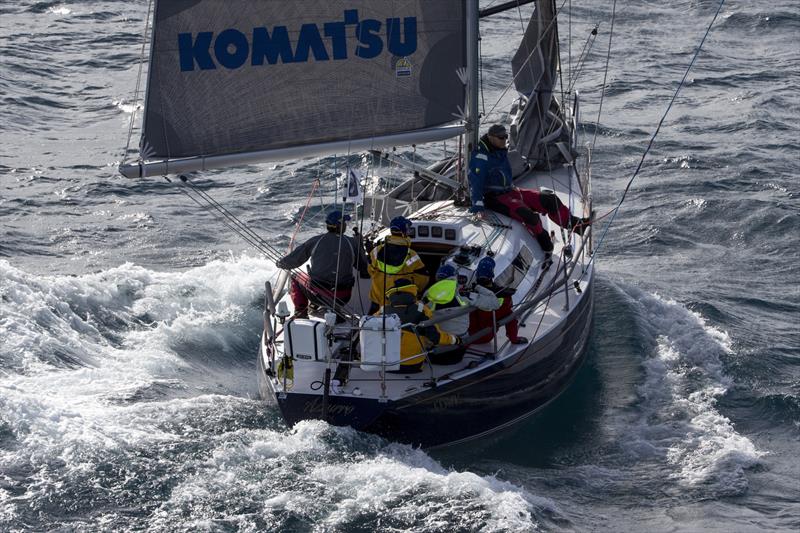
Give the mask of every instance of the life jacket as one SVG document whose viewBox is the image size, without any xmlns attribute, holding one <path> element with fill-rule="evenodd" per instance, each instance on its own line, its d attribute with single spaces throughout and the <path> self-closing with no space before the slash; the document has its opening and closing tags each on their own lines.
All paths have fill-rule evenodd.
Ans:
<svg viewBox="0 0 800 533">
<path fill-rule="evenodd" d="M 458 285 L 457 280 L 450 278 L 446 278 L 435 283 L 428 289 L 425 296 L 430 305 L 429 306 L 432 311 L 439 309 L 461 306 L 466 306 L 470 304 L 458 294 Z"/>
<path fill-rule="evenodd" d="M 412 249 L 410 245 L 410 240 L 402 237 L 392 236 L 387 239 L 375 252 L 374 258 L 375 266 L 380 271 L 390 275 L 394 275 L 400 273 L 406 267 L 411 267 L 417 261 L 416 254 Z M 405 253 L 403 258 L 398 262 L 397 252 L 400 247 L 405 247 Z M 387 259 L 394 259 L 391 263 L 396 263 L 395 265 L 381 260 L 387 258 L 387 255 L 391 256 Z"/>
<path fill-rule="evenodd" d="M 428 277 L 424 272 L 424 264 L 421 258 L 411 247 L 411 240 L 401 236 L 391 235 L 383 243 L 372 250 L 370 256 L 369 274 L 372 280 L 369 297 L 371 301 L 379 305 L 385 304 L 386 290 L 392 287 L 397 279 L 406 278 L 412 281 L 421 292 L 428 283 Z"/>
</svg>

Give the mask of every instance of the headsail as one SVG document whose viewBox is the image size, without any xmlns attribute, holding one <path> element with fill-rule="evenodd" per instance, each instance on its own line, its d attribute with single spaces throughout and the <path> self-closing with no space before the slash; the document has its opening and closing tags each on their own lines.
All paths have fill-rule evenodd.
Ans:
<svg viewBox="0 0 800 533">
<path fill-rule="evenodd" d="M 512 60 L 512 68 L 516 90 L 522 94 L 516 110 L 512 110 L 513 117 L 511 135 L 514 148 L 535 167 L 544 168 L 554 163 L 563 161 L 563 156 L 555 142 L 569 142 L 569 135 L 564 125 L 564 118 L 557 100 L 553 96 L 559 64 L 557 26 L 555 0 L 543 0 L 537 2 L 521 44 Z"/>
<path fill-rule="evenodd" d="M 351 0 L 347 2 L 220 0 L 173 0 L 156 2 L 150 67 L 141 148 L 142 159 L 153 160 L 221 157 L 228 162 L 231 154 L 247 154 L 307 146 L 339 145 L 343 142 L 354 142 L 416 132 L 440 139 L 445 134 L 437 127 L 460 120 L 465 88 L 457 72 L 467 63 L 463 37 L 466 30 L 464 1 L 458 0 Z M 446 135 L 459 133 L 451 127 Z"/>
</svg>

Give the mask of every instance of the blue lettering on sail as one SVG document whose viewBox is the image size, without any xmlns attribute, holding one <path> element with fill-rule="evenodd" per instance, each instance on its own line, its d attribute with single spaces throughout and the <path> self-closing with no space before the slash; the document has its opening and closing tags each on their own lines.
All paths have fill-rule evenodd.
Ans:
<svg viewBox="0 0 800 533">
<path fill-rule="evenodd" d="M 355 55 L 365 59 L 370 59 L 378 56 L 383 51 L 383 41 L 378 33 L 381 28 L 381 21 L 373 20 L 368 19 L 358 24 L 356 36 L 360 44 L 356 50 Z"/>
<path fill-rule="evenodd" d="M 386 19 L 387 26 L 388 46 L 389 52 L 396 56 L 406 57 L 414 52 L 417 47 L 416 17 L 406 17 L 403 22 L 404 30 L 403 40 L 401 42 L 400 33 L 400 19 L 396 18 Z"/>
<path fill-rule="evenodd" d="M 212 32 L 199 32 L 196 39 L 193 43 L 192 40 L 192 35 L 187 33 L 183 33 L 178 36 L 181 71 L 193 71 L 195 60 L 201 70 L 214 69 L 215 67 L 209 51 L 213 34 Z"/>
<path fill-rule="evenodd" d="M 321 36 L 317 27 L 315 24 L 303 24 L 300 33 L 298 40 L 296 53 L 294 59 L 295 62 L 307 62 L 309 58 L 309 51 L 313 55 L 316 61 L 328 61 L 329 57 Z"/>
<path fill-rule="evenodd" d="M 359 19 L 358 10 L 344 10 L 343 20 L 315 24 L 311 23 L 302 24 L 299 30 L 290 31 L 286 26 L 255 27 L 250 34 L 234 28 L 226 29 L 218 33 L 203 31 L 196 33 L 178 33 L 179 66 L 181 71 L 212 70 L 222 67 L 233 70 L 248 64 L 255 66 L 271 65 L 313 61 L 345 60 L 352 56 L 364 59 L 374 59 L 386 51 L 397 57 L 408 57 L 417 50 L 417 17 L 388 18 L 383 21 L 372 19 Z M 354 50 L 348 50 L 348 36 L 354 37 Z M 297 33 L 297 41 L 294 46 L 290 39 L 292 33 Z"/>
<path fill-rule="evenodd" d="M 218 61 L 224 66 L 229 69 L 235 69 L 240 67 L 246 62 L 249 55 L 249 44 L 245 35 L 239 31 L 234 29 L 227 29 L 220 33 L 215 41 L 214 48 L 215 55 Z"/>
<path fill-rule="evenodd" d="M 252 56 L 251 64 L 254 66 L 262 65 L 265 57 L 269 64 L 276 64 L 279 58 L 284 63 L 290 63 L 294 61 L 287 28 L 284 26 L 278 26 L 273 29 L 272 36 L 269 35 L 267 28 L 262 27 L 253 29 Z"/>
</svg>

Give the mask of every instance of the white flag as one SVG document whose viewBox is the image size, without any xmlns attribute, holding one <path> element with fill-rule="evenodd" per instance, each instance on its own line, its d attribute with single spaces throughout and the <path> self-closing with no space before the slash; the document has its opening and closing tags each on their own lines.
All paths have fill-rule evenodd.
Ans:
<svg viewBox="0 0 800 533">
<path fill-rule="evenodd" d="M 362 175 L 357 169 L 347 168 L 346 178 L 343 201 L 346 203 L 352 203 L 357 204 L 363 202 L 363 195 L 360 186 Z"/>
</svg>

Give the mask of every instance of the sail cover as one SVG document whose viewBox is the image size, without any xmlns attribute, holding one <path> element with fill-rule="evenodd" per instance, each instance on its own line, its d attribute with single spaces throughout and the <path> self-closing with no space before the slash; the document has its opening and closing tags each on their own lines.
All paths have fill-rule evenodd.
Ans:
<svg viewBox="0 0 800 533">
<path fill-rule="evenodd" d="M 569 137 L 558 101 L 553 95 L 559 61 L 556 13 L 554 0 L 543 0 L 537 2 L 519 48 L 512 60 L 512 69 L 516 89 L 521 94 L 520 101 L 512 120 L 511 136 L 514 149 L 534 166 L 540 168 L 545 168 L 553 163 L 563 161 L 563 156 L 556 146 L 557 142 L 569 142 Z"/>
<path fill-rule="evenodd" d="M 464 86 L 457 73 L 466 63 L 464 1 L 456 0 L 385 1 L 381 0 L 312 1 L 304 0 L 157 0 L 141 149 L 143 159 L 151 160 L 232 154 L 370 137 L 419 130 L 459 120 L 464 100 Z"/>
</svg>

